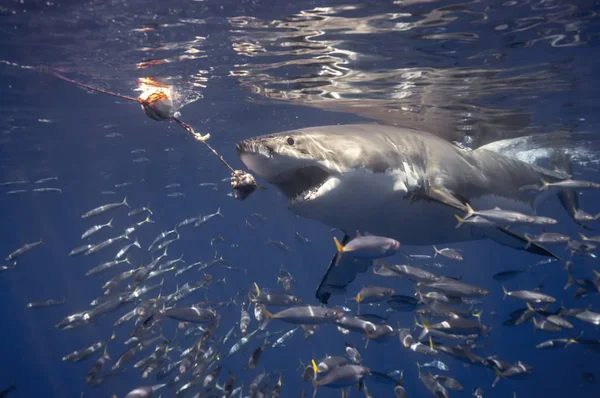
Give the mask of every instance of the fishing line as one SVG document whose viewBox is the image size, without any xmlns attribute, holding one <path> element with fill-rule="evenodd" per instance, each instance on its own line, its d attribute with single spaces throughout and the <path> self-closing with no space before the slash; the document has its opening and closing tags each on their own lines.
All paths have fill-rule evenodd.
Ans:
<svg viewBox="0 0 600 398">
<path fill-rule="evenodd" d="M 188 124 L 179 119 L 179 112 L 173 113 L 173 105 L 171 97 L 167 92 L 159 87 L 144 92 L 137 98 L 132 97 L 91 86 L 87 84 L 71 79 L 52 69 L 46 66 L 40 66 L 36 67 L 18 64 L 0 59 L 0 63 L 24 69 L 35 70 L 46 73 L 66 82 L 83 88 L 92 91 L 126 100 L 132 102 L 136 102 L 140 104 L 145 114 L 150 118 L 157 121 L 169 120 L 173 120 L 197 141 L 202 143 L 231 173 L 231 185 L 234 191 L 234 197 L 241 200 L 246 199 L 255 189 L 265 190 L 265 188 L 258 184 L 253 176 L 247 172 L 234 169 L 207 141 L 210 137 L 209 133 L 202 135 L 198 133 Z"/>
</svg>

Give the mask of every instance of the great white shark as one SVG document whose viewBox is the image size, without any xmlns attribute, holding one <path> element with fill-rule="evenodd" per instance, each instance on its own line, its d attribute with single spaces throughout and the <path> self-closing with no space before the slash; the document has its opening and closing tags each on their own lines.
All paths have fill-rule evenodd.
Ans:
<svg viewBox="0 0 600 398">
<path fill-rule="evenodd" d="M 518 189 L 525 186 L 538 184 L 543 180 L 552 182 L 568 178 L 568 174 L 538 167 L 484 148 L 472 150 L 459 147 L 432 134 L 412 129 L 370 124 L 313 127 L 248 138 L 236 144 L 238 155 L 247 168 L 276 187 L 287 197 L 289 209 L 300 216 L 315 220 L 343 231 L 347 238 L 359 231 L 396 239 L 405 245 L 432 245 L 489 238 L 504 245 L 542 255 L 556 257 L 550 251 L 537 244 L 528 245 L 524 237 L 506 228 L 483 228 L 464 225 L 458 229 L 455 215 L 464 215 L 467 203 L 476 210 L 498 208 L 533 214 L 544 193 Z"/>
</svg>

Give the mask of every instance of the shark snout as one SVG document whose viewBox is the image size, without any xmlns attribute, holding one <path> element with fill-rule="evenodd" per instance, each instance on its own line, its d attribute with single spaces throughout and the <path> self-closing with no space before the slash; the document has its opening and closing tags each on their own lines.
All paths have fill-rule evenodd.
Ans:
<svg viewBox="0 0 600 398">
<path fill-rule="evenodd" d="M 270 154 L 274 152 L 274 147 L 267 144 L 256 140 L 247 139 L 237 142 L 236 149 L 238 156 L 242 156 L 244 154 L 259 154 L 266 155 Z"/>
<path fill-rule="evenodd" d="M 246 139 L 248 140 L 243 140 L 236 143 L 236 151 L 240 159 L 246 166 L 249 169 L 260 176 L 260 177 L 268 179 L 274 176 L 278 172 L 270 156 L 271 150 L 266 146 L 255 140 Z"/>
</svg>

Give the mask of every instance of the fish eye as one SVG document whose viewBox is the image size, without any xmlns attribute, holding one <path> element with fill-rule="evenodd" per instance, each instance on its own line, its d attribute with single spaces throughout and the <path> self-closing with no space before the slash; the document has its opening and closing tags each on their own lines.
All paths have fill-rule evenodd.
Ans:
<svg viewBox="0 0 600 398">
<path fill-rule="evenodd" d="M 294 145 L 295 142 L 293 138 L 292 137 L 288 137 L 287 139 L 287 143 L 290 145 Z"/>
</svg>

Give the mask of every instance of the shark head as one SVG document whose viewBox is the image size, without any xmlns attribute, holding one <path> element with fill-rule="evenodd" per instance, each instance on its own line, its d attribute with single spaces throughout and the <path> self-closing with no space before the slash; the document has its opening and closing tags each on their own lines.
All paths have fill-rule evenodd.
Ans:
<svg viewBox="0 0 600 398">
<path fill-rule="evenodd" d="M 343 137 L 321 134 L 317 132 L 291 131 L 283 133 L 254 137 L 238 142 L 236 146 L 237 152 L 241 160 L 250 170 L 277 187 L 287 198 L 290 206 L 317 199 L 321 196 L 335 189 L 339 182 L 340 175 L 345 171 L 347 162 L 343 159 L 343 148 L 351 144 L 348 139 L 345 144 Z"/>
</svg>

